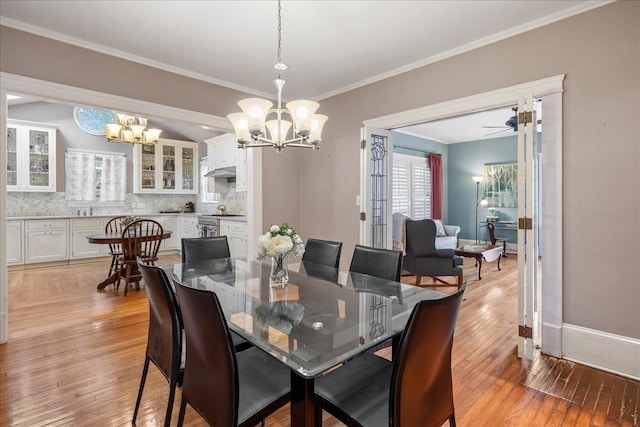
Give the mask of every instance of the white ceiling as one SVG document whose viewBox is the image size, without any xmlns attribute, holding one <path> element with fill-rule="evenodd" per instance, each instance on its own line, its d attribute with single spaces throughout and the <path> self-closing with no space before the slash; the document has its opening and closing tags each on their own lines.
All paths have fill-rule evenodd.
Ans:
<svg viewBox="0 0 640 427">
<path fill-rule="evenodd" d="M 286 99 L 306 98 L 319 100 L 573 15 L 605 4 L 610 1 L 567 0 L 400 1 L 291 1 L 282 1 L 282 60 L 291 67 L 282 74 L 287 81 L 283 95 Z M 275 91 L 272 81 L 277 75 L 272 67 L 277 57 L 277 2 L 240 0 L 232 1 L 65 1 L 2 0 L 0 15 L 1 24 L 203 80 L 274 99 Z M 500 118 L 498 125 L 507 119 Z"/>
</svg>

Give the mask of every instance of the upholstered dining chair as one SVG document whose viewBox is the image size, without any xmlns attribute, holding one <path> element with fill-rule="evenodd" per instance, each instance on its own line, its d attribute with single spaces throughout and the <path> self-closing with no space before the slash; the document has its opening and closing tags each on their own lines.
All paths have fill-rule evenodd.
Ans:
<svg viewBox="0 0 640 427">
<path fill-rule="evenodd" d="M 202 261 L 213 259 L 226 258 L 230 258 L 230 253 L 227 236 L 217 236 L 217 237 L 183 238 L 181 242 L 182 250 L 182 263 Z"/>
<path fill-rule="evenodd" d="M 122 255 L 122 249 L 121 244 L 118 243 L 114 244 L 109 244 L 109 253 L 112 257 L 108 276 L 110 276 L 116 272 L 119 267 L 119 259 Z M 121 222 L 126 216 L 118 216 L 110 219 L 107 223 L 105 227 L 105 233 L 113 233 L 121 235 L 123 228 Z"/>
<path fill-rule="evenodd" d="M 124 268 L 124 294 L 126 297 L 129 283 L 133 282 L 136 283 L 136 289 L 139 290 L 139 282 L 142 276 L 137 266 L 138 258 L 140 258 L 145 265 L 153 265 L 158 258 L 157 255 L 164 233 L 162 225 L 155 220 L 147 219 L 133 221 L 122 230 L 122 265 L 121 272 Z M 119 286 L 121 276 L 117 282 L 116 288 L 120 287 Z"/>
<path fill-rule="evenodd" d="M 178 427 L 183 425 L 187 403 L 192 406 L 209 424 L 219 427 L 228 426 L 253 426 L 290 401 L 290 370 L 271 356 L 254 347 L 239 353 L 233 351 L 230 332 L 218 299 L 215 293 L 191 288 L 175 283 L 179 303 L 182 309 L 186 338 L 186 360 Z"/>
<path fill-rule="evenodd" d="M 349 271 L 357 273 L 365 274 L 392 281 L 399 282 L 402 269 L 402 251 L 376 248 L 360 245 L 356 245 L 353 253 Z"/>
<path fill-rule="evenodd" d="M 309 238 L 305 246 L 305 251 L 302 257 L 302 261 L 312 262 L 313 263 L 338 268 L 340 260 L 340 256 L 342 247 L 342 242 L 337 242 L 318 239 L 313 238 Z"/>
<path fill-rule="evenodd" d="M 436 225 L 431 219 L 415 220 L 406 219 L 406 254 L 404 258 L 403 268 L 416 277 L 415 285 L 421 285 L 422 276 L 433 277 L 433 283 L 424 286 L 457 286 L 459 289 L 463 282 L 462 258 L 455 255 L 455 249 L 436 249 L 435 243 L 436 235 Z M 449 283 L 443 280 L 442 276 L 452 276 L 457 278 L 456 283 Z"/>
<path fill-rule="evenodd" d="M 170 282 L 166 274 L 160 267 L 146 266 L 142 259 L 138 257 L 138 268 L 145 283 L 149 307 L 149 322 L 147 344 L 144 365 L 132 421 L 135 424 L 145 384 L 150 362 L 154 364 L 168 381 L 170 386 L 169 396 L 164 423 L 165 427 L 170 425 L 176 387 L 181 385 L 184 367 L 184 352 L 183 329 L 181 314 Z"/>
<path fill-rule="evenodd" d="M 455 325 L 466 283 L 456 293 L 437 300 L 422 300 L 416 304 L 400 340 L 399 348 L 392 362 L 368 352 L 355 358 L 317 380 L 315 384 L 316 405 L 315 418 L 317 427 L 322 424 L 322 409 L 326 410 L 348 426 L 380 427 L 385 426 L 420 427 L 440 427 L 447 419 L 452 427 L 456 426 L 451 369 L 451 355 Z"/>
<path fill-rule="evenodd" d="M 503 247 L 502 256 L 505 257 L 507 256 L 507 243 L 505 243 L 509 240 L 508 238 L 498 237 L 495 236 L 495 225 L 491 222 L 487 222 L 487 228 L 489 235 L 490 241 L 492 245 L 502 244 Z"/>
<path fill-rule="evenodd" d="M 218 236 L 216 237 L 190 238 L 183 238 L 181 242 L 182 250 L 182 263 L 188 263 L 211 260 L 225 258 L 230 258 L 230 250 L 228 244 L 227 236 Z M 231 331 L 234 348 L 236 352 L 242 351 L 253 346 L 247 341 L 236 333 Z"/>
</svg>

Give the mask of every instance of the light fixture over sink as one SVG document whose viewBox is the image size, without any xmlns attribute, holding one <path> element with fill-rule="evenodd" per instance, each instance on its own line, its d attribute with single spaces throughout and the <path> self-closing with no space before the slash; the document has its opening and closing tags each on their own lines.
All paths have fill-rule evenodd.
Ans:
<svg viewBox="0 0 640 427">
<path fill-rule="evenodd" d="M 318 149 L 321 141 L 322 128 L 328 117 L 314 112 L 319 108 L 319 103 L 308 100 L 299 100 L 288 102 L 286 108 L 282 108 L 282 90 L 286 80 L 281 78 L 280 73 L 289 67 L 281 61 L 281 7 L 280 0 L 278 0 L 278 37 L 277 62 L 274 66 L 278 73 L 278 78 L 273 81 L 277 89 L 277 108 L 270 108 L 274 105 L 271 101 L 259 98 L 248 98 L 237 102 L 243 112 L 232 113 L 227 116 L 234 128 L 239 148 L 256 147 L 274 147 L 279 155 L 285 146 Z M 276 119 L 267 121 L 267 116 L 275 113 Z M 291 121 L 282 119 L 283 114 L 289 115 Z M 286 139 L 291 128 L 291 139 Z M 267 129 L 271 138 L 265 137 Z"/>
<path fill-rule="evenodd" d="M 105 124 L 106 139 L 110 142 L 120 142 L 146 144 L 154 144 L 158 142 L 161 129 L 147 129 L 147 119 L 145 118 L 119 113 L 117 115 L 119 124 Z"/>
</svg>

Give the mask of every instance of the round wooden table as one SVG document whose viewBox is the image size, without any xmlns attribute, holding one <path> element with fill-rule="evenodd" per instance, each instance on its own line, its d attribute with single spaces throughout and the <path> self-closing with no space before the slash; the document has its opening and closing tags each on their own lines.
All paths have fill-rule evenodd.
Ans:
<svg viewBox="0 0 640 427">
<path fill-rule="evenodd" d="M 97 233 L 86 236 L 87 240 L 91 243 L 96 244 L 122 244 L 123 242 L 122 233 Z M 97 289 L 100 290 L 104 289 L 107 285 L 115 283 L 119 279 L 121 271 L 117 270 L 103 281 L 97 285 Z M 163 234 L 162 239 L 167 239 L 171 236 L 172 232 L 167 230 L 163 230 Z"/>
</svg>

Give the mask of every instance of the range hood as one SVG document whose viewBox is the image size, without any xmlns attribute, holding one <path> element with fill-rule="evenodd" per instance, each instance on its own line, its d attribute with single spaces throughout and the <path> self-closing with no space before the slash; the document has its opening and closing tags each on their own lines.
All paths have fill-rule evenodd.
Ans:
<svg viewBox="0 0 640 427">
<path fill-rule="evenodd" d="M 209 172 L 205 175 L 206 177 L 221 178 L 232 178 L 236 177 L 236 167 L 234 166 L 229 166 L 231 167 L 227 167 L 215 169 Z"/>
</svg>

